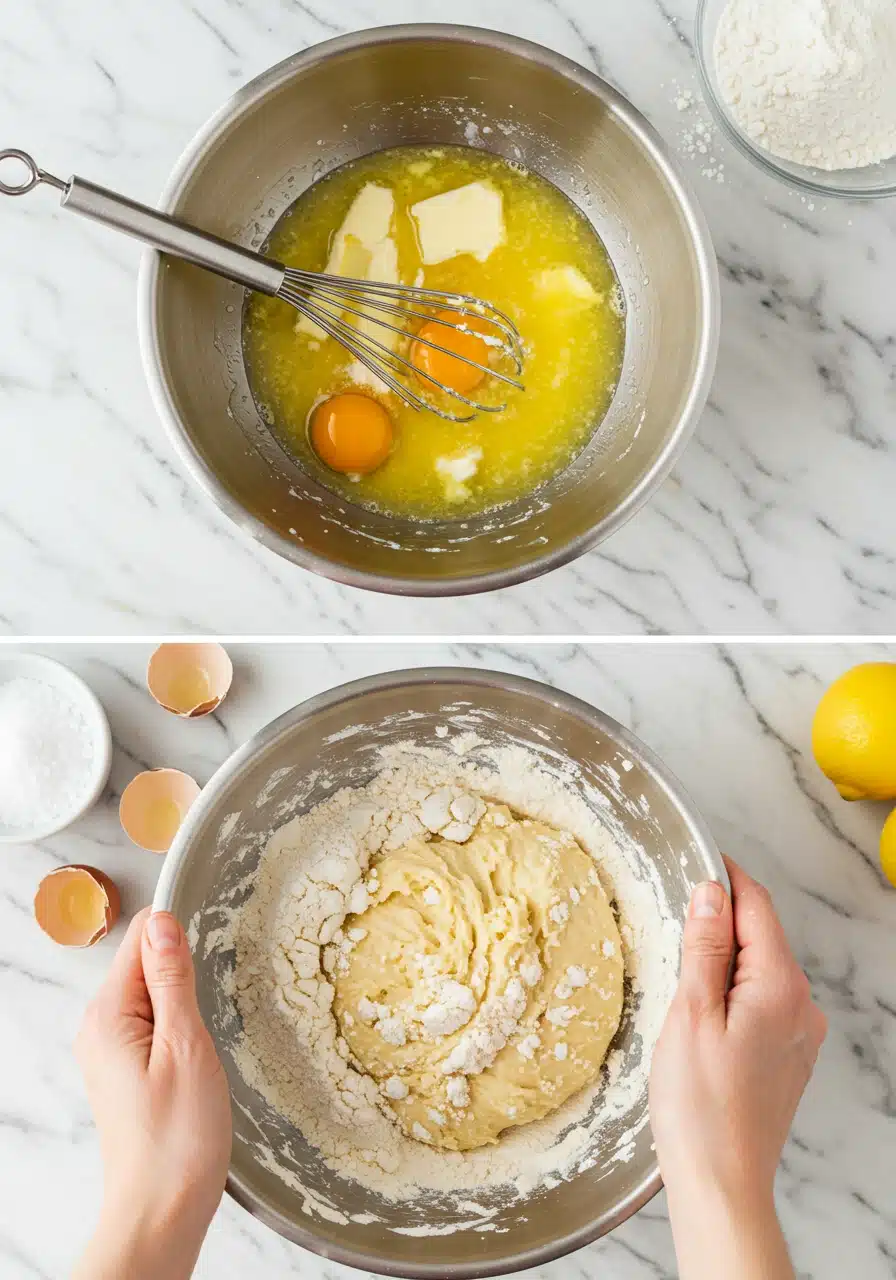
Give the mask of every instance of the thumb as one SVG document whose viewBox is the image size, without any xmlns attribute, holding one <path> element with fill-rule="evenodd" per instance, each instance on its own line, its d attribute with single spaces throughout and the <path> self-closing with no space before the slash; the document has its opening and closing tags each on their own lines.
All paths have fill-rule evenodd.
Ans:
<svg viewBox="0 0 896 1280">
<path fill-rule="evenodd" d="M 165 911 L 151 914 L 145 924 L 142 939 L 142 955 L 144 976 L 152 1005 L 154 1025 L 164 1040 L 192 1040 L 203 1028 L 196 998 L 192 957 L 184 932 L 175 916 Z"/>
<path fill-rule="evenodd" d="M 725 1007 L 729 970 L 734 940 L 732 902 L 720 883 L 705 882 L 694 887 L 685 928 L 679 991 L 698 1013 L 705 1014 Z"/>
</svg>

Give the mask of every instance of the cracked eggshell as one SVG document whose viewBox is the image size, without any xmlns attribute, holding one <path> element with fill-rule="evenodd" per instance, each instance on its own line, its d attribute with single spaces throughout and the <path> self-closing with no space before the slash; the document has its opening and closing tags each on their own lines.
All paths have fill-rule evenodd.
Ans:
<svg viewBox="0 0 896 1280">
<path fill-rule="evenodd" d="M 159 646 L 151 656 L 147 669 L 147 684 L 152 697 L 164 709 L 184 718 L 193 718 L 205 715 L 215 710 L 230 689 L 233 673 L 232 662 L 225 649 L 218 643 L 166 643 Z"/>
<path fill-rule="evenodd" d="M 122 795 L 119 808 L 120 822 L 125 832 L 134 844 L 150 852 L 166 854 L 191 805 L 199 795 L 201 789 L 194 779 L 181 771 L 169 768 L 160 768 L 138 774 L 128 785 Z"/>
<path fill-rule="evenodd" d="M 41 929 L 60 946 L 83 948 L 91 946 L 109 933 L 117 921 L 120 911 L 120 895 L 117 887 L 111 879 L 98 869 L 82 864 L 73 864 L 54 869 L 41 880 L 34 899 L 34 916 Z"/>
</svg>

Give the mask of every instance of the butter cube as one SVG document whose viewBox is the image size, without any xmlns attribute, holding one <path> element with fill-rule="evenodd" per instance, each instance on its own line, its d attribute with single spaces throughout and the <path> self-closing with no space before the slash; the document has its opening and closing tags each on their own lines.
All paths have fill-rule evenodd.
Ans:
<svg viewBox="0 0 896 1280">
<path fill-rule="evenodd" d="M 574 266 L 567 265 L 558 267 L 547 268 L 537 273 L 535 280 L 536 292 L 548 297 L 552 305 L 560 306 L 567 310 L 581 311 L 601 301 L 601 296 L 593 287 L 579 269 Z"/>
<path fill-rule="evenodd" d="M 488 183 L 474 182 L 421 201 L 411 207 L 410 211 L 415 221 L 422 260 L 425 265 L 435 265 L 468 252 L 480 262 L 486 261 L 492 252 L 504 242 L 505 230 L 502 193 Z"/>
<path fill-rule="evenodd" d="M 356 196 L 345 218 L 334 243 L 334 252 L 341 236 L 354 236 L 363 244 L 369 248 L 389 236 L 394 212 L 394 197 L 391 189 L 368 182 Z"/>
<path fill-rule="evenodd" d="M 398 283 L 398 267 L 397 248 L 390 235 L 394 211 L 394 196 L 390 189 L 369 182 L 358 193 L 335 236 L 324 273 L 347 278 L 376 281 L 383 283 Z M 296 325 L 297 332 L 322 341 L 328 336 L 322 328 L 306 317 L 300 317 Z M 381 329 L 373 335 L 385 341 L 396 335 L 389 335 L 388 330 Z M 362 331 L 371 332 L 371 321 L 361 320 Z"/>
<path fill-rule="evenodd" d="M 481 447 L 475 446 L 454 457 L 438 457 L 434 466 L 442 481 L 446 499 L 453 503 L 463 502 L 471 496 L 471 490 L 465 482 L 475 477 L 484 452 Z"/>
</svg>

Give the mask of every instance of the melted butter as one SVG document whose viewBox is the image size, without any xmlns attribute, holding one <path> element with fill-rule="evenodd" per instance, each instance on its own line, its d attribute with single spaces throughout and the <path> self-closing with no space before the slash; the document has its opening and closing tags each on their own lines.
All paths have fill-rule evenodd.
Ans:
<svg viewBox="0 0 896 1280">
<path fill-rule="evenodd" d="M 334 236 L 358 192 L 369 181 L 392 188 L 396 206 L 394 229 L 402 281 L 481 296 L 511 316 L 523 336 L 526 352 L 523 393 L 491 380 L 473 394 L 487 403 L 508 402 L 503 413 L 478 415 L 471 423 L 452 423 L 405 406 L 394 395 L 372 392 L 390 413 L 395 433 L 393 453 L 377 471 L 360 478 L 339 475 L 325 468 L 315 456 L 306 437 L 308 414 L 319 399 L 359 387 L 352 381 L 352 356 L 330 339 L 320 343 L 296 331 L 297 312 L 283 302 L 255 294 L 247 307 L 244 338 L 250 381 L 261 410 L 290 452 L 325 485 L 355 502 L 419 519 L 465 516 L 523 497 L 563 469 L 583 448 L 609 408 L 622 364 L 624 336 L 619 287 L 608 253 L 588 221 L 561 192 L 541 178 L 488 153 L 463 147 L 411 147 L 379 152 L 346 165 L 308 189 L 279 222 L 265 251 L 290 266 L 322 271 Z M 499 187 L 504 200 L 505 240 L 482 264 L 469 254 L 423 269 L 409 207 L 423 199 L 477 180 Z M 561 305 L 537 286 L 545 271 L 574 266 L 599 296 L 592 306 Z M 461 485 L 446 483 L 444 460 L 476 455 L 476 473 Z"/>
</svg>

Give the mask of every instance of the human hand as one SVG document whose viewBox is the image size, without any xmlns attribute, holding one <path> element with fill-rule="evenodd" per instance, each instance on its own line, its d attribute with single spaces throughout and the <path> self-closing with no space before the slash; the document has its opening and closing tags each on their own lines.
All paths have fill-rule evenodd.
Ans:
<svg viewBox="0 0 896 1280">
<path fill-rule="evenodd" d="M 231 1111 L 226 1077 L 197 1006 L 191 952 L 178 921 L 166 912 L 151 915 L 148 908 L 133 919 L 103 986 L 87 1010 L 75 1046 L 99 1135 L 104 1173 L 104 1201 L 99 1226 L 75 1274 L 77 1280 L 148 1280 L 149 1276 L 175 1280 L 190 1276 L 208 1226 L 224 1191 L 231 1149 Z"/>
<path fill-rule="evenodd" d="M 767 891 L 727 859 L 734 904 L 719 884 L 700 885 L 693 896 L 685 932 L 680 983 L 653 1056 L 650 1090 L 651 1122 L 660 1166 L 666 1185 L 682 1276 L 772 1277 L 793 1275 L 774 1212 L 773 1183 L 781 1151 L 826 1033 L 826 1019 L 813 1002 L 808 981 L 794 957 Z M 732 1262 L 721 1262 L 714 1248 L 705 1256 L 714 1239 L 731 1244 Z M 727 979 L 735 938 L 738 946 L 731 989 L 727 991 Z"/>
</svg>

